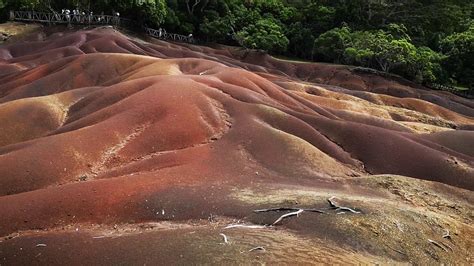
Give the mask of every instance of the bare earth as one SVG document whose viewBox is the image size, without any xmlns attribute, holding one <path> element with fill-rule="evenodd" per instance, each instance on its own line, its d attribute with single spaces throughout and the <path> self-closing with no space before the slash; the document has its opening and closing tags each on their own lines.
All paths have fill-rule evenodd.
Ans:
<svg viewBox="0 0 474 266">
<path fill-rule="evenodd" d="M 0 46 L 0 265 L 27 264 L 89 265 L 146 264 L 264 264 L 268 263 L 389 264 L 407 263 L 424 264 L 474 264 L 474 102 L 448 93 L 431 91 L 404 80 L 357 72 L 346 66 L 292 62 L 273 58 L 265 54 L 226 47 L 214 48 L 165 42 L 129 36 L 109 28 L 72 31 L 36 27 L 33 34 L 18 36 Z M 317 209 L 323 212 L 305 211 L 272 225 L 280 216 L 293 211 L 253 212 L 258 209 L 281 208 Z M 347 209 L 331 207 L 330 201 Z"/>
</svg>

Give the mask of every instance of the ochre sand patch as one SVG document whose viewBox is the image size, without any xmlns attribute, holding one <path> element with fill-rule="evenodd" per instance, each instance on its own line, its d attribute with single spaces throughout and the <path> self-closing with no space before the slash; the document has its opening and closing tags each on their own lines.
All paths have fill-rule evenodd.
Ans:
<svg viewBox="0 0 474 266">
<path fill-rule="evenodd" d="M 474 164 L 474 102 L 450 94 L 430 91 L 404 80 L 354 72 L 350 67 L 325 64 L 296 63 L 276 59 L 264 54 L 229 48 L 214 48 L 133 38 L 111 29 L 100 28 L 91 30 L 65 32 L 46 28 L 33 36 L 0 46 L 0 218 L 0 256 L 7 264 L 24 263 L 34 258 L 42 264 L 80 263 L 83 256 L 92 264 L 141 263 L 313 263 L 317 262 L 338 263 L 472 263 Z M 224 229 L 229 223 L 271 224 L 285 212 L 253 213 L 255 209 L 273 207 L 314 208 L 327 209 L 325 214 L 304 212 L 269 229 Z M 333 196 L 342 204 L 362 212 L 341 214 L 329 209 L 327 199 Z M 232 242 L 223 246 L 221 233 L 228 235 Z M 244 252 L 255 246 L 265 246 L 265 251 Z M 448 229 L 452 238 L 442 237 Z"/>
</svg>

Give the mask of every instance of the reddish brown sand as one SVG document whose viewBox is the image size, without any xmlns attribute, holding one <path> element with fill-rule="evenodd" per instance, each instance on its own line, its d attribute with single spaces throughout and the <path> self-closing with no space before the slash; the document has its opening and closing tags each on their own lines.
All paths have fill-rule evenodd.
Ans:
<svg viewBox="0 0 474 266">
<path fill-rule="evenodd" d="M 0 265 L 21 264 L 68 264 L 245 263 L 391 263 L 395 262 L 473 264 L 474 144 L 474 102 L 448 93 L 430 91 L 407 81 L 356 72 L 345 66 L 288 62 L 262 54 L 225 47 L 214 48 L 170 43 L 127 36 L 107 27 L 85 31 L 65 32 L 49 29 L 0 46 L 0 218 Z M 223 228 L 230 223 L 271 224 L 284 212 L 252 213 L 256 209 L 271 207 L 296 207 L 327 208 L 331 195 L 342 205 L 353 207 L 363 212 L 339 214 L 331 209 L 324 214 L 306 212 L 267 229 Z M 451 238 L 442 238 L 444 230 L 449 230 Z M 261 245 L 265 250 L 247 251 Z M 220 233 L 230 238 L 226 245 Z"/>
</svg>

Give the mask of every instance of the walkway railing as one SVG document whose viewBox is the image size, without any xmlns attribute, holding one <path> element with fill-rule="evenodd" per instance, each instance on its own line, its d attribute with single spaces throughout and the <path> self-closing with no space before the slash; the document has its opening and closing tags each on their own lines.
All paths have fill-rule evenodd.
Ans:
<svg viewBox="0 0 474 266">
<path fill-rule="evenodd" d="M 98 25 L 120 25 L 123 19 L 116 16 L 104 15 L 78 15 L 68 14 L 50 13 L 31 11 L 13 11 L 10 15 L 10 20 L 33 22 L 39 22 L 55 24 L 75 24 Z"/>
<path fill-rule="evenodd" d="M 187 36 L 178 34 L 170 33 L 165 32 L 167 31 L 162 30 L 158 30 L 150 28 L 144 28 L 144 29 L 147 34 L 152 37 L 167 40 L 179 41 L 182 42 L 195 43 L 195 41 L 192 35 Z"/>
<path fill-rule="evenodd" d="M 437 90 L 446 91 L 450 92 L 459 96 L 465 97 L 470 99 L 474 99 L 474 87 L 469 88 L 471 89 L 462 90 L 458 89 L 453 86 L 440 84 L 436 83 L 429 83 L 425 85 L 432 89 Z"/>
<path fill-rule="evenodd" d="M 130 27 L 138 24 L 132 20 L 118 17 L 119 16 L 101 15 L 81 15 L 67 14 L 51 13 L 31 11 L 10 11 L 10 20 L 28 22 L 38 22 L 52 24 L 65 24 L 70 25 L 74 24 L 85 25 L 108 25 L 126 27 Z M 169 40 L 183 42 L 195 43 L 195 40 L 192 35 L 188 36 L 172 33 L 168 33 L 164 30 L 160 30 L 144 27 L 145 31 L 149 36 L 165 40 Z"/>
</svg>

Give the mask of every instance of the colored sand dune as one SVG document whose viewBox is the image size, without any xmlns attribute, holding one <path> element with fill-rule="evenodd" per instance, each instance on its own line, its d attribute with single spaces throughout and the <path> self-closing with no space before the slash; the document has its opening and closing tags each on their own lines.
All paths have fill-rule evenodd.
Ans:
<svg viewBox="0 0 474 266">
<path fill-rule="evenodd" d="M 115 264 L 120 263 L 312 263 L 316 262 L 339 263 L 411 262 L 420 263 L 473 263 L 474 102 L 448 93 L 431 91 L 401 79 L 358 72 L 347 66 L 290 62 L 257 53 L 226 47 L 213 48 L 134 38 L 107 28 L 86 31 L 46 32 L 0 46 L 0 260 L 0 264 L 27 263 L 34 260 L 39 263 Z M 259 225 L 271 224 L 286 212 L 254 213 L 256 209 L 276 207 L 317 208 L 325 213 L 305 212 L 263 229 L 240 227 L 224 229 L 227 224 L 241 223 Z M 361 213 L 339 212 L 329 208 L 327 199 L 333 196 L 342 204 Z M 230 239 L 225 244 L 221 233 Z"/>
</svg>

